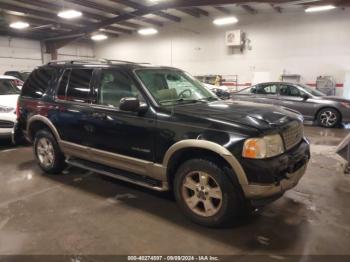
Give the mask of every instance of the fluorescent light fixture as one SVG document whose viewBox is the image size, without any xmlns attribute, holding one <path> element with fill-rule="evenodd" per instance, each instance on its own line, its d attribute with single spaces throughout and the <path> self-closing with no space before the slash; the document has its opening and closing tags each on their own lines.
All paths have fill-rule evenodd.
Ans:
<svg viewBox="0 0 350 262">
<path fill-rule="evenodd" d="M 221 26 L 225 25 L 234 24 L 238 22 L 238 19 L 236 17 L 230 16 L 232 17 L 227 17 L 215 19 L 213 22 L 215 25 Z"/>
<path fill-rule="evenodd" d="M 92 34 L 91 39 L 95 41 L 99 41 L 106 40 L 108 38 L 107 35 L 103 34 L 95 34 L 97 35 L 93 35 Z"/>
<path fill-rule="evenodd" d="M 306 9 L 305 8 L 305 12 L 314 12 L 325 11 L 335 9 L 336 7 L 332 5 L 324 5 L 322 6 L 318 6 L 310 7 Z"/>
<path fill-rule="evenodd" d="M 71 19 L 76 18 L 82 16 L 82 13 L 79 11 L 77 11 L 72 9 L 70 10 L 65 10 L 58 13 L 58 16 L 65 19 Z"/>
<path fill-rule="evenodd" d="M 144 28 L 146 29 L 142 29 L 138 30 L 138 33 L 141 35 L 153 35 L 158 33 L 158 30 L 157 30 L 153 28 Z"/>
<path fill-rule="evenodd" d="M 29 24 L 25 22 L 19 21 L 12 23 L 9 25 L 11 28 L 18 29 L 24 29 L 29 27 Z"/>
</svg>

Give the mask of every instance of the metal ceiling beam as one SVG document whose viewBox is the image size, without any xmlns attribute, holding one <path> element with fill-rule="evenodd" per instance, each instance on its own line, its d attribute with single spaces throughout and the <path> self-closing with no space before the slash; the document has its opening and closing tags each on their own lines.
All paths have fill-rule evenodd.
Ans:
<svg viewBox="0 0 350 262">
<path fill-rule="evenodd" d="M 121 15 L 125 13 L 121 10 L 119 10 L 115 8 L 111 8 L 111 7 L 99 4 L 96 4 L 96 3 L 89 0 L 66 0 L 64 1 L 69 2 L 78 5 L 101 11 L 110 14 Z M 139 16 L 135 16 L 132 18 L 157 26 L 163 26 L 163 23 L 160 22 L 156 20 Z M 161 11 L 159 10 L 158 10 L 156 11 Z"/>
<path fill-rule="evenodd" d="M 200 18 L 200 13 L 196 10 L 184 8 L 177 8 L 179 9 L 175 9 L 177 10 L 184 13 L 197 18 Z"/>
<path fill-rule="evenodd" d="M 224 7 L 220 6 L 215 6 L 214 8 L 219 11 L 225 14 L 231 14 L 231 11 L 228 9 Z"/>
<path fill-rule="evenodd" d="M 137 10 L 129 13 L 126 13 L 110 18 L 104 20 L 91 26 L 80 29 L 68 34 L 61 35 L 60 38 L 64 38 L 65 37 L 69 38 L 73 35 L 88 34 L 106 26 L 128 20 L 133 18 L 136 16 L 141 16 L 145 15 L 159 11 L 169 9 L 173 9 L 190 7 L 203 6 L 208 6 L 212 5 L 212 0 L 178 0 L 176 1 L 166 2 L 150 6 L 148 6 L 141 10 Z M 246 1 L 240 0 L 216 0 L 216 5 L 235 4 L 240 3 Z M 256 0 L 254 1 L 260 1 Z"/>
<path fill-rule="evenodd" d="M 44 2 L 37 0 L 17 0 L 15 1 L 23 3 L 25 4 L 31 7 L 31 8 L 23 7 L 28 14 L 34 13 L 32 14 L 42 17 L 49 18 L 53 21 L 57 22 L 58 23 L 63 23 L 63 21 L 73 29 L 77 27 L 88 26 L 92 24 L 93 24 L 93 22 L 87 21 L 84 22 L 80 20 L 79 21 L 74 23 L 68 22 L 63 19 L 61 19 L 57 17 L 55 12 L 57 12 L 61 9 L 57 9 L 57 6 L 53 6 L 45 2 Z M 122 28 L 116 28 L 108 25 L 108 29 L 117 33 L 121 33 L 130 34 L 134 31 L 126 29 Z M 45 9 L 49 9 L 49 11 L 41 11 L 43 10 L 38 11 L 38 7 Z M 0 5 L 0 9 L 2 5 L 2 3 L 1 2 Z M 15 6 L 12 6 L 13 10 Z M 33 8 L 37 8 L 35 9 L 31 9 Z M 53 15 L 54 12 L 54 17 Z"/>
<path fill-rule="evenodd" d="M 282 13 L 282 8 L 279 6 L 273 5 L 275 4 L 270 4 L 270 5 L 276 12 L 281 13 Z"/>
<path fill-rule="evenodd" d="M 209 12 L 206 11 L 200 8 L 195 7 L 191 9 L 198 11 L 197 12 L 201 14 L 199 15 L 208 16 L 209 16 Z"/>
<path fill-rule="evenodd" d="M 141 4 L 128 0 L 110 0 L 110 1 L 127 6 L 127 7 L 131 7 L 134 9 L 141 9 L 145 8 L 145 6 Z M 153 13 L 158 16 L 169 20 L 175 22 L 181 22 L 181 18 L 180 17 L 169 14 L 163 11 L 158 11 Z"/>
<path fill-rule="evenodd" d="M 66 28 L 73 29 L 77 29 L 79 26 L 76 25 L 66 21 L 59 21 L 49 13 L 47 13 L 40 11 L 14 5 L 0 2 L 0 9 L 4 10 L 9 11 L 17 12 L 25 14 L 27 16 L 35 17 L 35 19 L 41 19 L 39 20 L 54 22 L 61 25 Z"/>
<path fill-rule="evenodd" d="M 251 6 L 247 4 L 243 4 L 238 6 L 240 6 L 240 7 L 244 9 L 244 10 L 250 14 L 251 14 L 253 15 L 258 13 L 258 11 L 254 8 Z"/>
</svg>

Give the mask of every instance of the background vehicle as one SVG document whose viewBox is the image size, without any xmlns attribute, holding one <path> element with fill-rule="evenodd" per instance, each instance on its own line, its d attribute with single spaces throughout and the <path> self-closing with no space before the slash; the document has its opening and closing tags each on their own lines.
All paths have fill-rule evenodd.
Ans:
<svg viewBox="0 0 350 262">
<path fill-rule="evenodd" d="M 282 106 L 298 111 L 304 116 L 305 120 L 317 121 L 320 126 L 329 128 L 338 126 L 341 122 L 350 122 L 350 100 L 337 97 L 327 96 L 320 92 L 305 85 L 301 84 L 281 82 L 271 82 L 267 83 L 262 83 L 242 90 L 232 96 L 232 99 L 243 101 L 251 101 Z"/>
<path fill-rule="evenodd" d="M 222 86 L 218 86 L 205 83 L 201 83 L 221 99 L 225 100 L 230 99 L 231 94 L 230 93 L 227 88 L 228 87 Z"/>
<path fill-rule="evenodd" d="M 295 186 L 305 172 L 310 155 L 308 142 L 303 136 L 303 128 L 300 115 L 278 107 L 243 102 L 221 101 L 191 76 L 179 69 L 166 67 L 153 67 L 130 63 L 110 61 L 90 63 L 84 62 L 51 63 L 33 71 L 23 87 L 18 105 L 18 123 L 26 137 L 33 142 L 35 156 L 40 167 L 47 173 L 60 173 L 65 167 L 65 163 L 110 176 L 159 191 L 173 190 L 179 206 L 192 220 L 203 225 L 218 226 L 230 223 L 244 211 L 247 202 L 252 204 L 272 201 L 282 196 L 285 191 Z"/>
<path fill-rule="evenodd" d="M 12 77 L 4 76 L 0 76 L 0 137 L 4 137 L 8 138 L 12 135 L 15 123 L 16 123 L 16 115 L 15 108 L 16 110 L 17 101 L 20 91 L 15 84 Z"/>
<path fill-rule="evenodd" d="M 17 86 L 18 89 L 21 89 L 24 83 L 23 81 L 13 76 L 5 75 L 0 75 L 0 79 L 7 79 L 11 81 L 15 86 Z"/>
<path fill-rule="evenodd" d="M 30 73 L 29 71 L 7 71 L 3 74 L 5 75 L 12 76 L 24 82 L 25 82 L 28 77 Z"/>
</svg>

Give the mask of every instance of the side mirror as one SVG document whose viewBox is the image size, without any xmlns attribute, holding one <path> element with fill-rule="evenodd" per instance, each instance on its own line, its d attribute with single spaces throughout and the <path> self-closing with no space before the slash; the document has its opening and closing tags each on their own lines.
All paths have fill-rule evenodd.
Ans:
<svg viewBox="0 0 350 262">
<path fill-rule="evenodd" d="M 131 97 L 125 97 L 127 98 L 123 98 L 120 100 L 120 104 L 119 106 L 120 110 L 127 111 L 135 112 L 139 110 L 140 108 L 140 102 L 137 98 Z"/>
<path fill-rule="evenodd" d="M 307 100 L 311 97 L 307 94 L 302 94 L 302 97 L 305 102 Z"/>
</svg>

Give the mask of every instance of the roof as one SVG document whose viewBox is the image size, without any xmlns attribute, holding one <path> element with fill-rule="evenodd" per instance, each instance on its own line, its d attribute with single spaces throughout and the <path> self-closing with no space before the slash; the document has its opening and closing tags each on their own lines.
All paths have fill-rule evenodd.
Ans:
<svg viewBox="0 0 350 262">
<path fill-rule="evenodd" d="M 0 79 L 10 79 L 14 80 L 18 78 L 15 77 L 6 75 L 0 75 Z"/>
<path fill-rule="evenodd" d="M 93 68 L 125 68 L 131 70 L 151 68 L 157 68 L 168 69 L 179 70 L 179 69 L 167 66 L 155 66 L 148 63 L 138 63 L 121 60 L 94 59 L 96 60 L 62 60 L 52 61 L 40 67 L 45 67 L 72 68 L 77 67 L 82 68 L 80 67 Z"/>
</svg>

